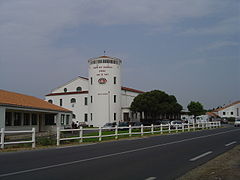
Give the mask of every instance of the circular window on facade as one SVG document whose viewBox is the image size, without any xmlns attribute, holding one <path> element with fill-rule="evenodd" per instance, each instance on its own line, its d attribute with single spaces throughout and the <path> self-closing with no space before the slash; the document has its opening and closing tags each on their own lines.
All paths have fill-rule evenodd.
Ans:
<svg viewBox="0 0 240 180">
<path fill-rule="evenodd" d="M 66 93 L 67 92 L 67 88 L 64 88 L 64 92 Z"/>
<path fill-rule="evenodd" d="M 98 81 L 99 84 L 106 84 L 107 82 L 106 78 L 100 78 Z"/>
</svg>

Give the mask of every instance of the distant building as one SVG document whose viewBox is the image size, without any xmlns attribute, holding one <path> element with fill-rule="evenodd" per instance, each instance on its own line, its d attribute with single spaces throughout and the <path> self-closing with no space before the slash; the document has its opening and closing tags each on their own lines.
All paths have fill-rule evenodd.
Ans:
<svg viewBox="0 0 240 180">
<path fill-rule="evenodd" d="M 122 87 L 121 76 L 121 66 L 122 62 L 120 59 L 107 56 L 100 56 L 102 57 L 94 58 L 88 60 L 89 66 L 89 78 L 82 77 L 78 77 L 55 89 L 51 91 L 51 93 L 46 95 L 45 100 L 49 102 L 63 107 L 69 109 L 73 112 L 73 122 L 84 122 L 89 125 L 100 127 L 107 123 L 110 123 L 124 121 L 136 121 L 140 120 L 140 114 L 131 112 L 130 107 L 133 100 L 138 94 L 145 93 L 142 91 L 126 87 Z"/>
<path fill-rule="evenodd" d="M 240 101 L 235 101 L 237 102 L 234 102 L 221 108 L 219 108 L 211 112 L 212 113 L 222 118 L 234 117 L 235 118 L 240 118 Z"/>
<path fill-rule="evenodd" d="M 71 125 L 72 116 L 72 112 L 69 110 L 49 103 L 41 99 L 35 97 L 8 91 L 0 90 L 0 128 L 4 128 L 7 130 L 23 130 L 30 129 L 34 127 L 36 128 L 36 132 L 49 131 L 56 131 L 56 127 L 62 127 L 66 126 Z"/>
</svg>

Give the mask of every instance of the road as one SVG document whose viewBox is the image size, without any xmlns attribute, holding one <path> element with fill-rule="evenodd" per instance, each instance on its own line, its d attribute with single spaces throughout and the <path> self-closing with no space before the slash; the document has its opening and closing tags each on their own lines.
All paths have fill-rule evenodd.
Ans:
<svg viewBox="0 0 240 180">
<path fill-rule="evenodd" d="M 110 142 L 105 142 L 88 145 L 82 145 L 70 147 L 64 147 L 41 150 L 37 150 L 21 152 L 3 153 L 0 154 L 0 179 L 4 179 L 8 180 L 13 179 L 35 180 L 42 179 L 46 180 L 50 179 L 93 180 L 97 179 L 112 180 L 121 180 L 126 179 L 135 180 L 150 180 L 159 179 L 163 180 L 174 179 L 184 174 L 190 170 L 229 150 L 240 143 L 240 128 L 227 127 L 225 128 L 214 129 L 195 132 L 189 132 L 170 135 L 163 135 L 127 140 L 121 140 Z"/>
</svg>

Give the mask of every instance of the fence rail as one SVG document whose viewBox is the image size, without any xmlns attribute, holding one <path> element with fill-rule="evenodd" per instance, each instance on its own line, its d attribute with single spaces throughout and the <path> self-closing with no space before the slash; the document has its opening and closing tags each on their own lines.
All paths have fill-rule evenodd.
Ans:
<svg viewBox="0 0 240 180">
<path fill-rule="evenodd" d="M 1 128 L 0 135 L 1 135 L 1 139 L 0 144 L 2 149 L 4 149 L 5 144 L 6 145 L 18 144 L 22 144 L 31 143 L 32 144 L 32 148 L 35 148 L 36 146 L 36 133 L 35 128 L 32 128 L 32 130 L 16 131 L 6 131 L 5 128 Z M 22 134 L 24 133 L 31 133 L 32 135 L 32 139 L 28 141 L 17 141 L 5 142 L 6 133 L 7 134 Z"/>
<path fill-rule="evenodd" d="M 198 129 L 207 129 L 216 128 L 221 126 L 221 123 L 218 121 L 214 122 L 204 122 L 189 124 L 191 123 L 175 124 L 173 125 L 169 124 L 165 124 L 146 126 L 140 125 L 142 126 L 131 126 L 131 125 L 124 127 L 119 127 L 117 126 L 109 128 L 102 127 L 98 128 L 84 128 L 80 127 L 79 129 L 65 129 L 61 130 L 60 128 L 57 128 L 57 146 L 59 146 L 61 141 L 74 140 L 79 140 L 79 143 L 83 142 L 84 139 L 96 138 L 100 141 L 102 141 L 102 138 L 107 137 L 116 137 L 114 138 L 118 140 L 119 136 L 127 136 L 131 137 L 133 135 L 139 135 L 143 136 L 145 134 L 151 134 L 158 133 L 162 134 L 167 132 L 170 133 L 174 131 L 177 132 L 182 132 L 189 131 L 193 130 L 194 131 Z M 73 132 L 75 131 L 79 132 L 79 136 L 63 138 L 61 138 L 61 132 Z M 85 131 L 94 131 L 98 133 L 98 135 L 90 135 L 84 136 L 83 133 Z M 113 132 L 110 134 L 104 134 L 102 133 L 107 131 Z M 129 131 L 127 132 L 118 132 L 122 130 Z M 133 130 L 138 130 L 134 132 Z"/>
</svg>

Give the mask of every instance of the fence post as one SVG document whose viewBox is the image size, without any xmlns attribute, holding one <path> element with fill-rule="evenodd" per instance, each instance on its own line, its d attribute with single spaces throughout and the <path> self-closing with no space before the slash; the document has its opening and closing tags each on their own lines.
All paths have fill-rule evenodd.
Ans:
<svg viewBox="0 0 240 180">
<path fill-rule="evenodd" d="M 188 121 L 188 131 L 190 131 L 190 125 Z"/>
<path fill-rule="evenodd" d="M 4 140 L 5 132 L 5 128 L 1 128 L 1 148 L 4 149 Z"/>
<path fill-rule="evenodd" d="M 162 135 L 163 133 L 163 128 L 161 123 L 160 125 L 160 131 Z"/>
<path fill-rule="evenodd" d="M 132 129 L 130 124 L 129 126 L 129 137 L 133 136 L 132 135 Z"/>
<path fill-rule="evenodd" d="M 102 129 L 103 128 L 99 127 L 99 141 L 102 141 Z"/>
<path fill-rule="evenodd" d="M 32 148 L 35 148 L 36 146 L 36 133 L 35 128 L 32 128 Z"/>
<path fill-rule="evenodd" d="M 154 126 L 155 125 L 151 124 L 151 134 L 154 134 Z"/>
<path fill-rule="evenodd" d="M 84 127 L 80 126 L 79 135 L 79 139 L 80 137 L 79 143 L 82 143 L 83 141 L 83 128 Z"/>
<path fill-rule="evenodd" d="M 171 132 L 170 122 L 168 125 L 169 135 Z"/>
<path fill-rule="evenodd" d="M 118 126 L 116 124 L 115 129 L 115 139 L 118 139 Z"/>
<path fill-rule="evenodd" d="M 57 146 L 61 145 L 60 144 L 60 127 L 57 127 Z"/>
<path fill-rule="evenodd" d="M 219 127 L 221 127 L 221 122 L 219 120 Z"/>
<path fill-rule="evenodd" d="M 195 123 L 193 121 L 193 131 L 195 131 Z"/>
<path fill-rule="evenodd" d="M 182 124 L 182 132 L 184 132 L 184 130 L 185 126 L 184 128 L 185 124 L 183 122 Z"/>
<path fill-rule="evenodd" d="M 141 124 L 141 136 L 143 136 L 143 124 Z"/>
<path fill-rule="evenodd" d="M 177 133 L 178 131 L 178 124 L 176 124 L 176 129 L 175 127 Z"/>
</svg>

